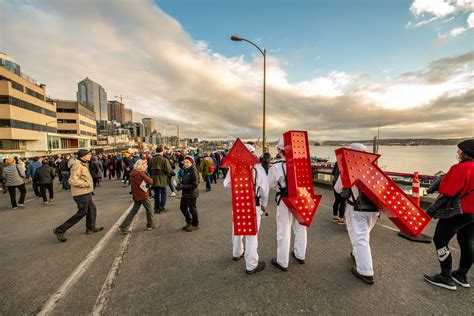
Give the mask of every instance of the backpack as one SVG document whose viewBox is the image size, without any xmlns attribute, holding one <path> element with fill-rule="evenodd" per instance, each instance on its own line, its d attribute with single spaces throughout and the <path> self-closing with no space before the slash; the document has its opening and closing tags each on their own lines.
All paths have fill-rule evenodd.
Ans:
<svg viewBox="0 0 474 316">
<path fill-rule="evenodd" d="M 282 187 L 282 186 L 279 181 L 277 184 L 279 188 L 279 192 L 277 192 L 275 198 L 275 202 L 278 204 L 276 205 L 280 205 L 281 199 L 284 197 L 288 197 L 289 193 L 288 192 L 288 182 L 287 175 L 283 166 L 285 163 L 286 162 L 282 162 L 281 164 L 285 182 L 285 187 Z"/>
</svg>

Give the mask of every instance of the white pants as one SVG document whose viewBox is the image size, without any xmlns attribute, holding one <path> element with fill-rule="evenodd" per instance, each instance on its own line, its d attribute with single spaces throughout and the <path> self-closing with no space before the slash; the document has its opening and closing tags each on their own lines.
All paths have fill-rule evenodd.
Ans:
<svg viewBox="0 0 474 316">
<path fill-rule="evenodd" d="M 257 250 L 258 250 L 258 233 L 253 236 L 249 236 L 235 235 L 233 230 L 232 235 L 233 257 L 239 257 L 243 254 L 244 250 L 244 246 L 243 241 L 245 238 L 245 254 L 244 256 L 246 264 L 246 270 L 251 271 L 257 267 L 259 258 Z M 262 212 L 260 207 L 256 206 L 256 211 L 257 223 L 258 231 L 260 228 L 261 216 Z"/>
<path fill-rule="evenodd" d="M 353 206 L 346 204 L 345 215 L 347 224 L 347 228 L 352 246 L 352 252 L 356 260 L 356 267 L 359 274 L 366 276 L 372 276 L 374 275 L 372 258 L 370 246 L 370 233 L 375 225 L 378 218 L 379 212 L 363 212 L 354 210 Z"/>
<path fill-rule="evenodd" d="M 298 223 L 298 222 L 287 208 L 282 200 L 277 207 L 276 219 L 277 229 L 277 263 L 283 267 L 288 268 L 291 234 L 292 229 L 295 237 L 294 244 L 294 250 L 295 256 L 299 259 L 304 260 L 306 251 L 307 241 L 307 232 L 306 227 Z"/>
</svg>

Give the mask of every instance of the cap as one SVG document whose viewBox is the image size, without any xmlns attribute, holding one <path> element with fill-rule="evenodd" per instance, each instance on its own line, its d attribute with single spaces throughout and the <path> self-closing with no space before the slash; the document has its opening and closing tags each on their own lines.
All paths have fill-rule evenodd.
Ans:
<svg viewBox="0 0 474 316">
<path fill-rule="evenodd" d="M 360 143 L 352 143 L 351 145 L 350 143 L 349 149 L 351 149 L 359 151 L 367 151 L 367 147 L 364 145 Z"/>
<path fill-rule="evenodd" d="M 469 140 L 462 141 L 462 142 L 458 144 L 458 148 L 462 150 L 466 155 L 472 158 L 474 158 L 474 139 L 467 139 Z"/>
<path fill-rule="evenodd" d="M 80 158 L 85 156 L 90 153 L 90 151 L 85 149 L 80 149 L 77 153 L 77 157 Z"/>
</svg>

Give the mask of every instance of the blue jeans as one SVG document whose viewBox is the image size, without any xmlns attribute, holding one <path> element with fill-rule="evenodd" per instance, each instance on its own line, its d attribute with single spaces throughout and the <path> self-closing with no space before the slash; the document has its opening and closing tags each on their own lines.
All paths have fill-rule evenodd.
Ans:
<svg viewBox="0 0 474 316">
<path fill-rule="evenodd" d="M 207 175 L 209 176 L 203 176 L 206 184 L 206 189 L 207 191 L 211 191 L 211 179 L 212 175 Z"/>
<path fill-rule="evenodd" d="M 155 212 L 160 212 L 164 210 L 165 208 L 166 201 L 167 197 L 166 187 L 153 187 L 154 195 L 154 208 Z"/>
<path fill-rule="evenodd" d="M 61 171 L 62 177 L 62 189 L 67 190 L 71 189 L 70 188 L 70 186 L 68 182 L 70 176 L 70 172 L 68 171 Z"/>
</svg>

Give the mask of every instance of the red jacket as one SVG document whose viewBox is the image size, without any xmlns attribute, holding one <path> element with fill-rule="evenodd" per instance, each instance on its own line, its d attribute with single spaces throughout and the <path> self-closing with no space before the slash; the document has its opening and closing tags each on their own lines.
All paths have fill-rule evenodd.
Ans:
<svg viewBox="0 0 474 316">
<path fill-rule="evenodd" d="M 132 197 L 134 201 L 141 201 L 145 200 L 150 197 L 149 192 L 149 190 L 143 191 L 141 187 L 140 186 L 144 180 L 146 184 L 150 185 L 154 182 L 151 178 L 147 176 L 145 172 L 139 171 L 135 169 L 133 169 L 130 174 L 132 180 L 131 181 L 131 185 Z"/>
<path fill-rule="evenodd" d="M 463 213 L 474 213 L 474 161 L 469 161 L 467 162 L 459 163 L 452 166 L 440 183 L 439 192 L 443 194 L 451 197 L 457 195 L 455 194 L 460 194 L 461 198 L 461 206 Z M 464 198 L 462 197 L 467 194 Z"/>
</svg>

